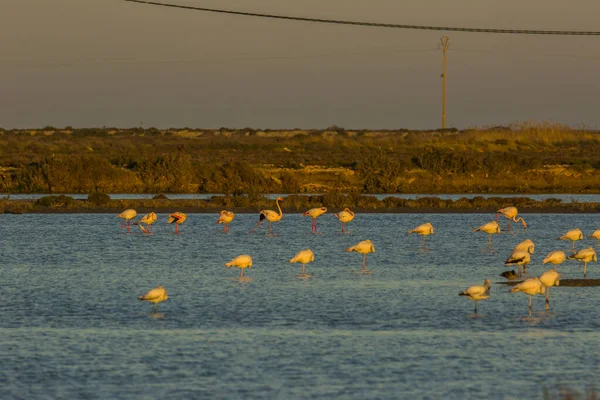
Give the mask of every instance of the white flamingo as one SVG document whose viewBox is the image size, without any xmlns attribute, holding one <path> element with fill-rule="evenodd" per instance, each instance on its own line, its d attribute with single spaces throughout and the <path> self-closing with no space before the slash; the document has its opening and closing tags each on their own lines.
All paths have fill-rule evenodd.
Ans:
<svg viewBox="0 0 600 400">
<path fill-rule="evenodd" d="M 572 243 L 572 250 L 576 249 L 575 248 L 575 241 L 581 240 L 583 239 L 583 235 L 582 231 L 578 228 L 577 228 L 570 230 L 567 232 L 562 236 L 557 239 L 560 240 L 570 240 Z"/>
<path fill-rule="evenodd" d="M 551 269 L 552 270 L 548 270 L 541 275 L 539 279 L 546 288 L 546 309 L 550 309 L 549 302 L 549 293 L 550 287 L 555 286 L 559 286 L 560 276 L 556 271 Z"/>
<path fill-rule="evenodd" d="M 362 271 L 363 273 L 367 272 L 366 266 L 366 262 L 367 254 L 375 252 L 375 248 L 371 240 L 362 241 L 355 245 L 347 248 L 345 251 L 348 252 L 356 252 L 363 255 Z"/>
<path fill-rule="evenodd" d="M 532 297 L 537 294 L 543 295 L 545 292 L 545 287 L 538 277 L 533 278 L 529 278 L 513 287 L 509 292 L 513 293 L 516 292 L 521 292 L 529 295 L 529 316 L 532 317 Z"/>
<path fill-rule="evenodd" d="M 311 275 L 305 273 L 305 265 L 311 262 L 314 262 L 314 253 L 309 249 L 304 249 L 306 250 L 302 250 L 296 254 L 293 258 L 288 261 L 291 263 L 298 263 L 302 264 L 302 271 L 301 275 L 298 276 L 300 277 L 310 277 Z"/>
<path fill-rule="evenodd" d="M 163 287 L 159 285 L 159 286 L 151 290 L 144 295 L 139 297 L 138 300 L 146 301 L 150 302 L 154 304 L 154 313 L 156 313 L 157 308 L 157 304 L 163 301 L 168 300 L 168 295 L 167 291 Z"/>
<path fill-rule="evenodd" d="M 477 228 L 473 229 L 473 232 L 481 231 L 489 234 L 488 243 L 488 248 L 491 249 L 491 243 L 492 235 L 500 233 L 500 228 L 497 222 L 496 221 L 492 221 L 488 223 Z"/>
<path fill-rule="evenodd" d="M 475 305 L 474 313 L 477 314 L 477 307 L 478 301 L 488 299 L 490 294 L 490 280 L 485 280 L 483 286 L 472 286 L 465 290 L 461 292 L 459 292 L 459 296 L 467 296 L 470 300 L 474 301 Z"/>
<path fill-rule="evenodd" d="M 249 233 L 252 233 L 265 219 L 269 222 L 268 233 L 272 235 L 272 223 L 280 221 L 283 215 L 282 210 L 279 203 L 284 200 L 281 196 L 276 199 L 276 203 L 278 210 L 278 212 L 271 210 L 260 210 L 260 217 L 259 221 L 255 227 L 251 229 Z"/>
<path fill-rule="evenodd" d="M 543 261 L 543 264 L 549 263 L 553 264 L 554 268 L 555 272 L 556 270 L 557 265 L 558 265 L 562 263 L 566 260 L 566 256 L 564 252 L 562 251 L 551 251 L 546 257 Z"/>
<path fill-rule="evenodd" d="M 349 208 L 344 208 L 344 210 L 334 215 L 342 224 L 342 232 L 345 232 L 345 224 L 353 220 L 355 215 Z"/>
<path fill-rule="evenodd" d="M 137 213 L 134 209 L 127 209 L 117 216 L 117 218 L 123 218 L 124 220 L 122 226 L 121 224 L 121 228 L 125 228 L 126 222 L 127 224 L 127 231 L 130 232 L 130 228 L 133 220 L 136 217 Z"/>
<path fill-rule="evenodd" d="M 318 208 L 314 208 L 310 209 L 302 214 L 302 216 L 310 216 L 312 219 L 312 232 L 315 233 L 317 232 L 316 219 L 320 216 L 327 212 L 327 208 L 325 207 L 320 207 Z"/>
<path fill-rule="evenodd" d="M 434 228 L 432 224 L 428 222 L 427 223 L 420 225 L 413 229 L 408 231 L 408 234 L 416 233 L 422 236 L 422 249 L 425 249 L 425 238 L 426 236 L 434 234 Z"/>
<path fill-rule="evenodd" d="M 597 255 L 595 251 L 592 247 L 588 247 L 590 248 L 581 249 L 567 258 L 571 260 L 574 259 L 584 263 L 584 278 L 586 278 L 587 263 L 592 262 L 597 262 Z"/>
<path fill-rule="evenodd" d="M 510 265 L 517 265 L 518 269 L 518 273 L 517 274 L 519 277 L 522 276 L 522 267 L 524 272 L 526 272 L 526 267 L 531 261 L 530 254 L 526 251 L 519 250 L 512 253 L 505 262 L 505 265 L 509 266 Z"/>
<path fill-rule="evenodd" d="M 233 266 L 238 268 L 241 270 L 240 275 L 240 280 L 244 280 L 244 269 L 248 268 L 252 268 L 252 260 L 251 256 L 247 255 L 241 255 L 236 257 L 229 262 L 224 265 L 228 268 Z"/>
<path fill-rule="evenodd" d="M 498 210 L 496 216 L 496 221 L 498 221 L 498 215 L 501 214 L 507 218 L 508 219 L 508 223 L 507 230 L 509 233 L 511 230 L 510 225 L 511 221 L 512 221 L 516 223 L 521 222 L 523 226 L 524 229 L 528 229 L 526 223 L 522 217 L 516 218 L 518 211 L 516 207 L 507 207 Z"/>
</svg>

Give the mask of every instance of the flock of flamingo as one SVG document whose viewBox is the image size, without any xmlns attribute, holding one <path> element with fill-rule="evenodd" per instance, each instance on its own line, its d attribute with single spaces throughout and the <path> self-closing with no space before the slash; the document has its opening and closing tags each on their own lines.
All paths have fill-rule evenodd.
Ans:
<svg viewBox="0 0 600 400">
<path fill-rule="evenodd" d="M 551 251 L 543 260 L 543 264 L 552 264 L 554 268 L 546 271 L 542 275 L 525 279 L 517 283 L 509 292 L 520 292 L 529 295 L 529 316 L 532 316 L 532 299 L 534 295 L 546 295 L 546 309 L 549 309 L 549 289 L 560 284 L 560 276 L 556 267 L 566 260 L 576 260 L 584 264 L 583 278 L 587 277 L 587 263 L 597 261 L 597 255 L 592 246 L 575 252 L 575 241 L 585 239 L 582 231 L 577 228 L 567 232 L 557 239 L 571 241 L 573 253 L 568 256 L 561 250 Z M 516 245 L 504 265 L 517 267 L 517 272 L 511 270 L 500 274 L 510 280 L 522 278 L 527 274 L 527 267 L 535 250 L 535 245 L 532 240 L 527 239 Z M 528 227 L 522 217 L 517 218 L 518 211 L 516 207 L 506 207 L 497 211 L 496 219 L 473 230 L 473 232 L 483 231 L 488 234 L 488 248 L 491 248 L 492 235 L 500 233 L 498 218 L 500 214 L 508 219 L 507 231 L 511 230 L 510 222 L 521 223 L 524 229 Z M 125 220 L 121 226 L 130 232 L 131 225 L 139 225 L 143 233 L 151 234 L 151 225 L 157 221 L 157 215 L 153 212 L 146 214 L 139 221 L 134 221 L 137 214 L 135 210 L 129 208 L 117 216 Z M 485 279 L 483 286 L 471 286 L 458 294 L 474 301 L 476 315 L 478 301 L 490 299 L 491 280 Z M 280 203 L 284 199 L 279 196 L 276 200 L 277 210 L 260 210 L 260 220 L 248 233 L 253 233 L 264 221 L 268 220 L 268 233 L 273 234 L 272 223 L 280 221 L 283 215 Z M 367 254 L 376 252 L 372 240 L 364 240 L 346 249 L 346 252 L 356 252 L 363 255 L 361 274 L 372 273 L 366 267 Z M 316 259 L 313 250 L 305 249 L 297 253 L 289 262 L 302 264 L 302 271 L 298 278 L 309 279 L 312 275 L 306 273 L 306 265 Z M 244 270 L 252 267 L 252 256 L 243 253 L 225 264 L 226 268 L 235 267 L 240 269 L 240 280 L 244 281 L 252 280 L 244 275 Z M 138 299 L 154 303 L 155 312 L 157 304 L 168 299 L 167 291 L 160 285 Z M 425 249 L 425 237 L 434 234 L 434 226 L 428 222 L 408 231 L 409 234 L 415 233 L 422 236 L 422 249 Z M 312 217 L 312 232 L 317 233 L 316 219 L 327 212 L 327 207 L 311 208 L 301 215 Z M 224 231 L 228 232 L 235 215 L 232 211 L 222 210 L 216 224 L 224 224 Z M 342 212 L 333 215 L 342 223 L 341 231 L 345 233 L 345 224 L 354 219 L 354 213 L 346 207 Z M 187 216 L 179 211 L 169 215 L 167 223 L 176 223 L 175 233 L 179 233 L 179 225 L 185 223 Z M 600 228 L 588 236 L 600 240 Z"/>
</svg>

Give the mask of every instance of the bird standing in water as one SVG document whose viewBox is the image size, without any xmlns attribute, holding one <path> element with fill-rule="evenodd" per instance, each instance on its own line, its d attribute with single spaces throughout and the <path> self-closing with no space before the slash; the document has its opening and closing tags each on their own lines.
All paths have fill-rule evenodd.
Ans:
<svg viewBox="0 0 600 400">
<path fill-rule="evenodd" d="M 538 277 L 527 279 L 521 283 L 512 288 L 509 292 L 513 293 L 516 292 L 521 292 L 529 295 L 529 316 L 532 317 L 532 297 L 537 294 L 543 295 L 545 292 L 545 287 Z"/>
<path fill-rule="evenodd" d="M 132 223 L 132 220 L 137 216 L 137 212 L 135 210 L 131 209 L 127 209 L 117 216 L 119 218 L 123 218 L 124 220 L 122 225 L 121 228 L 125 228 L 126 222 L 127 224 L 127 231 L 130 232 L 130 228 Z"/>
<path fill-rule="evenodd" d="M 549 263 L 553 264 L 554 268 L 555 272 L 556 270 L 557 265 L 558 265 L 562 263 L 566 260 L 566 256 L 564 252 L 562 251 L 554 251 L 550 253 L 549 253 L 543 261 L 543 264 Z"/>
<path fill-rule="evenodd" d="M 327 208 L 325 207 L 321 207 L 317 208 L 314 208 L 310 209 L 302 214 L 302 216 L 310 216 L 312 219 L 312 233 L 317 233 L 316 219 L 320 216 L 327 212 Z"/>
<path fill-rule="evenodd" d="M 597 262 L 597 254 L 593 248 L 589 246 L 589 248 L 582 249 L 576 252 L 567 258 L 570 260 L 574 259 L 584 263 L 584 278 L 586 278 L 587 263 L 592 262 Z"/>
<path fill-rule="evenodd" d="M 481 231 L 489 234 L 488 243 L 488 249 L 491 249 L 491 243 L 492 235 L 500 233 L 500 228 L 497 222 L 496 221 L 492 221 L 488 223 L 477 228 L 473 229 L 473 232 Z"/>
<path fill-rule="evenodd" d="M 558 240 L 568 240 L 572 242 L 572 250 L 576 249 L 575 248 L 575 241 L 582 240 L 583 238 L 583 233 L 579 228 L 575 228 L 575 229 L 570 230 L 560 237 L 559 236 Z"/>
<path fill-rule="evenodd" d="M 555 286 L 559 286 L 560 275 L 554 270 L 548 270 L 541 275 L 539 279 L 546 288 L 546 309 L 549 309 L 549 293 L 550 287 Z"/>
<path fill-rule="evenodd" d="M 342 224 L 342 233 L 346 232 L 345 231 L 345 224 L 353 220 L 355 215 L 349 208 L 344 208 L 344 210 L 334 215 Z"/>
<path fill-rule="evenodd" d="M 477 307 L 478 301 L 488 299 L 490 294 L 490 286 L 491 280 L 485 280 L 483 286 L 472 286 L 465 290 L 459 293 L 459 296 L 466 296 L 475 303 L 475 308 L 474 313 L 477 314 Z"/>
<path fill-rule="evenodd" d="M 228 227 L 230 222 L 234 219 L 234 213 L 230 211 L 224 210 L 222 210 L 219 215 L 219 217 L 216 224 L 225 223 L 223 231 L 227 232 L 229 231 Z"/>
<path fill-rule="evenodd" d="M 496 221 L 498 221 L 498 216 L 501 214 L 507 218 L 508 219 L 508 223 L 507 230 L 509 233 L 511 231 L 511 227 L 510 225 L 511 221 L 515 222 L 516 223 L 521 222 L 523 226 L 524 229 L 528 229 L 526 223 L 522 217 L 516 218 L 518 211 L 516 207 L 507 207 L 498 210 L 496 216 Z"/>
<path fill-rule="evenodd" d="M 427 223 L 421 225 L 413 229 L 408 231 L 408 234 L 416 233 L 422 236 L 422 245 L 421 249 L 425 249 L 425 236 L 429 235 L 434 234 L 434 228 L 431 223 L 427 222 Z"/>
<path fill-rule="evenodd" d="M 247 255 L 241 255 L 236 257 L 229 262 L 224 265 L 228 268 L 233 266 L 239 268 L 240 268 L 241 272 L 240 273 L 240 280 L 250 280 L 250 278 L 245 278 L 244 275 L 244 269 L 248 268 L 252 268 L 252 260 L 251 256 Z"/>
<path fill-rule="evenodd" d="M 157 308 L 157 304 L 163 301 L 168 300 L 168 295 L 166 290 L 160 285 L 154 289 L 150 290 L 149 292 L 144 295 L 139 297 L 138 300 L 146 301 L 150 302 L 154 304 L 154 313 L 156 313 Z"/>
<path fill-rule="evenodd" d="M 353 251 L 358 253 L 363 254 L 362 272 L 365 273 L 367 272 L 366 266 L 366 262 L 367 254 L 375 252 L 375 248 L 371 240 L 362 241 L 355 245 L 347 248 L 345 251 L 348 252 L 353 252 Z"/>
<path fill-rule="evenodd" d="M 155 222 L 157 221 L 157 217 L 156 213 L 152 212 L 150 212 L 142 217 L 142 218 L 138 223 L 140 227 L 141 230 L 145 233 L 152 233 L 151 230 L 151 225 Z M 147 224 L 146 228 L 144 228 L 142 224 Z"/>
<path fill-rule="evenodd" d="M 174 223 L 176 224 L 176 228 L 175 233 L 179 235 L 179 225 L 183 224 L 186 220 L 187 219 L 187 215 L 181 212 L 176 212 L 171 214 L 170 213 L 167 223 L 170 224 Z"/>
<path fill-rule="evenodd" d="M 291 263 L 298 263 L 302 264 L 302 273 L 298 276 L 302 278 L 307 278 L 313 276 L 305 273 L 305 266 L 310 262 L 314 262 L 314 253 L 309 249 L 305 249 L 297 253 L 293 258 L 288 261 Z"/>
<path fill-rule="evenodd" d="M 281 196 L 276 199 L 276 203 L 278 210 L 278 212 L 271 210 L 260 210 L 260 217 L 259 221 L 256 226 L 248 232 L 251 233 L 266 219 L 269 223 L 268 231 L 269 235 L 272 235 L 272 223 L 280 221 L 283 215 L 282 210 L 279 203 L 284 200 Z"/>
</svg>

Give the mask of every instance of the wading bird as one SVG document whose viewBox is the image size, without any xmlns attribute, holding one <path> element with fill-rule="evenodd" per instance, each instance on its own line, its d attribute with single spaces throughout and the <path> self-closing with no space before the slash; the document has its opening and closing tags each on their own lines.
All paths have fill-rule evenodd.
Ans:
<svg viewBox="0 0 600 400">
<path fill-rule="evenodd" d="M 557 239 L 560 240 L 570 240 L 572 243 L 572 250 L 576 249 L 575 248 L 574 246 L 575 241 L 581 240 L 583 239 L 583 235 L 582 231 L 578 228 L 573 229 L 567 232 L 562 236 Z"/>
<path fill-rule="evenodd" d="M 567 258 L 571 260 L 574 259 L 584 263 L 584 278 L 586 278 L 587 263 L 592 262 L 597 262 L 597 255 L 595 251 L 592 247 L 582 249 L 574 253 Z"/>
<path fill-rule="evenodd" d="M 224 210 L 222 210 L 219 215 L 219 217 L 217 221 L 217 224 L 225 223 L 223 231 L 228 233 L 228 228 L 229 224 L 234 218 L 234 213 L 230 211 Z"/>
<path fill-rule="evenodd" d="M 526 251 L 518 250 L 520 251 L 513 252 L 508 258 L 505 262 L 505 265 L 509 266 L 510 265 L 517 265 L 518 269 L 517 275 L 521 278 L 522 274 L 521 270 L 523 267 L 523 272 L 526 272 L 526 266 L 531 262 L 530 254 Z"/>
<path fill-rule="evenodd" d="M 429 235 L 434 234 L 434 228 L 431 223 L 427 222 L 427 223 L 421 225 L 413 229 L 408 231 L 408 234 L 416 233 L 422 236 L 422 249 L 425 249 L 425 236 Z"/>
<path fill-rule="evenodd" d="M 595 239 L 599 241 L 600 241 L 600 229 L 597 229 L 591 234 L 587 236 Z"/>
<path fill-rule="evenodd" d="M 354 218 L 354 212 L 353 212 L 348 208 L 344 208 L 344 210 L 334 215 L 342 224 L 342 232 L 345 232 L 345 224 L 353 220 Z"/>
<path fill-rule="evenodd" d="M 268 231 L 269 234 L 272 234 L 272 223 L 280 221 L 283 215 L 282 210 L 279 203 L 285 199 L 278 197 L 276 200 L 276 204 L 279 212 L 271 210 L 260 210 L 260 219 L 256 226 L 249 231 L 251 234 L 266 218 L 269 224 Z"/>
<path fill-rule="evenodd" d="M 168 300 L 168 296 L 167 291 L 160 285 L 154 289 L 150 290 L 149 292 L 144 295 L 139 297 L 138 299 L 143 301 L 147 301 L 153 303 L 154 303 L 154 313 L 156 313 L 157 308 L 157 304 L 163 301 Z"/>
<path fill-rule="evenodd" d="M 375 248 L 371 240 L 362 241 L 355 245 L 347 248 L 345 251 L 348 252 L 356 252 L 364 255 L 363 258 L 362 268 L 362 272 L 367 272 L 366 266 L 366 262 L 367 254 L 375 252 Z"/>
<path fill-rule="evenodd" d="M 312 232 L 315 233 L 317 232 L 316 219 L 323 214 L 327 212 L 327 208 L 325 207 L 320 207 L 318 208 L 314 208 L 310 209 L 302 214 L 302 216 L 310 216 L 312 219 Z"/>
<path fill-rule="evenodd" d="M 513 253 L 517 251 L 526 251 L 530 254 L 534 254 L 535 249 L 535 245 L 534 242 L 529 239 L 526 239 L 515 246 L 513 250 Z"/>
<path fill-rule="evenodd" d="M 518 278 L 518 274 L 513 270 L 509 270 L 502 273 L 499 275 L 510 281 Z"/>
<path fill-rule="evenodd" d="M 543 264 L 549 263 L 553 264 L 554 268 L 555 272 L 556 270 L 557 265 L 558 265 L 562 263 L 566 260 L 566 256 L 564 252 L 562 251 L 551 251 L 546 257 L 543 261 Z"/>
<path fill-rule="evenodd" d="M 157 220 L 157 216 L 155 212 L 150 212 L 142 217 L 142 219 L 138 221 L 141 230 L 145 233 L 151 233 L 151 225 Z M 144 228 L 142 224 L 147 224 L 146 228 Z"/>
<path fill-rule="evenodd" d="M 477 314 L 477 307 L 478 301 L 488 299 L 490 294 L 490 280 L 485 280 L 483 286 L 472 286 L 465 290 L 461 292 L 459 292 L 459 296 L 467 296 L 470 300 L 474 301 L 475 305 L 474 313 Z"/>
<path fill-rule="evenodd" d="M 549 302 L 549 293 L 550 287 L 555 286 L 559 286 L 560 276 L 555 270 L 548 270 L 541 275 L 539 279 L 546 288 L 546 309 L 550 309 Z"/>
<path fill-rule="evenodd" d="M 181 212 L 176 212 L 171 214 L 170 214 L 167 222 L 170 224 L 174 223 L 176 224 L 176 228 L 175 233 L 178 234 L 179 232 L 179 225 L 183 224 L 187 219 L 187 215 Z"/>
<path fill-rule="evenodd" d="M 489 234 L 488 243 L 488 248 L 491 249 L 491 245 L 492 235 L 500 233 L 500 228 L 497 222 L 496 221 L 492 221 L 488 223 L 477 228 L 473 229 L 473 232 L 481 231 Z"/>
<path fill-rule="evenodd" d="M 508 291 L 512 293 L 517 292 L 521 292 L 529 295 L 529 316 L 532 317 L 532 297 L 537 294 L 543 295 L 545 292 L 545 287 L 538 277 L 534 278 L 530 278 L 515 286 Z"/>
<path fill-rule="evenodd" d="M 121 228 L 125 228 L 126 222 L 127 224 L 127 231 L 130 232 L 130 228 L 133 220 L 137 215 L 136 211 L 132 209 L 127 209 L 117 216 L 117 218 L 123 218 L 124 220 L 122 224 Z"/>
<path fill-rule="evenodd" d="M 511 230 L 510 223 L 512 221 L 516 223 L 521 222 L 523 226 L 524 229 L 528 229 L 526 223 L 522 217 L 516 218 L 518 211 L 516 207 L 507 207 L 498 210 L 496 216 L 496 221 L 498 221 L 498 216 L 501 214 L 507 218 L 508 219 L 508 223 L 507 230 L 509 233 Z"/>
<path fill-rule="evenodd" d="M 303 278 L 306 277 L 310 277 L 311 275 L 305 273 L 305 266 L 310 262 L 314 262 L 314 253 L 309 249 L 304 249 L 306 250 L 302 250 L 296 254 L 293 258 L 288 261 L 291 263 L 298 263 L 302 264 L 302 273 L 298 276 Z"/>
<path fill-rule="evenodd" d="M 247 268 L 252 268 L 252 260 L 251 256 L 247 255 L 241 255 L 236 257 L 229 262 L 224 265 L 228 268 L 233 266 L 234 267 L 240 268 L 241 272 L 240 273 L 240 279 L 244 279 L 244 269 Z"/>
</svg>

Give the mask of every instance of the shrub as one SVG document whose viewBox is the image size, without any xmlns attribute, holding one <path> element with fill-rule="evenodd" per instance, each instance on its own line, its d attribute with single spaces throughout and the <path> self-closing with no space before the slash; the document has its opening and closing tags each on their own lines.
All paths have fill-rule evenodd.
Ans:
<svg viewBox="0 0 600 400">
<path fill-rule="evenodd" d="M 88 202 L 97 206 L 101 206 L 108 205 L 110 201 L 110 196 L 104 193 L 96 192 L 97 193 L 93 193 L 89 194 L 87 200 Z"/>
</svg>

